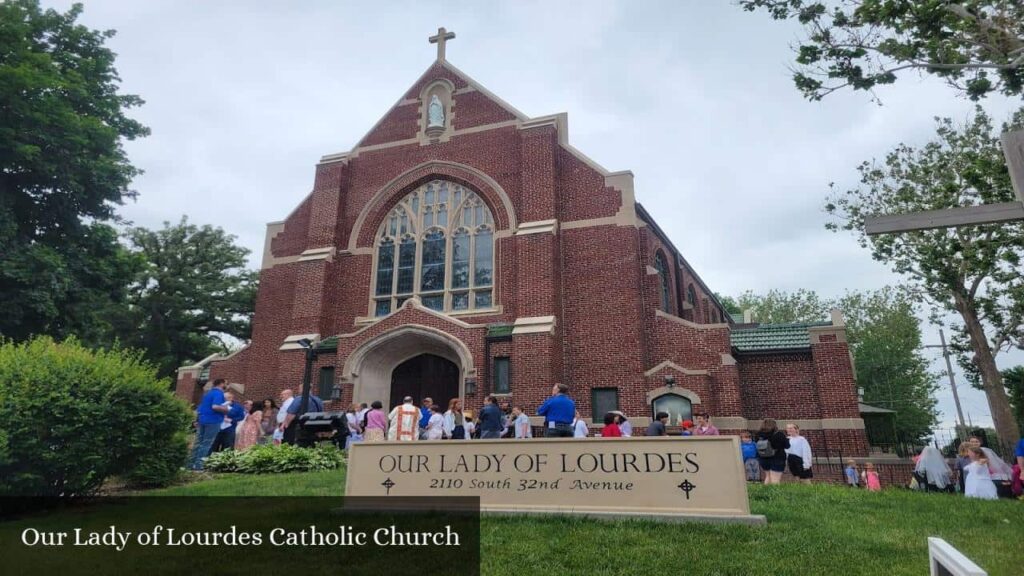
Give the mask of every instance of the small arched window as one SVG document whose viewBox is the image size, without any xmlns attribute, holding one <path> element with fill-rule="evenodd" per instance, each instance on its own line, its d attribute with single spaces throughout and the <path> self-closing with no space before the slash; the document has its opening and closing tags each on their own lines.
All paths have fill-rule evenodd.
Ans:
<svg viewBox="0 0 1024 576">
<path fill-rule="evenodd" d="M 696 308 L 697 302 L 696 292 L 693 285 L 691 283 L 687 289 L 687 301 L 692 307 Z"/>
<path fill-rule="evenodd" d="M 440 180 L 435 180 L 421 186 L 402 199 L 385 218 L 378 231 L 373 296 L 373 311 L 375 316 L 384 316 L 399 308 L 409 297 L 418 296 L 425 307 L 440 311 L 450 312 L 493 308 L 494 222 L 489 208 L 474 192 L 456 183 Z"/>
<path fill-rule="evenodd" d="M 652 417 L 656 417 L 657 413 L 662 412 L 666 412 L 669 416 L 668 425 L 673 426 L 680 426 L 683 421 L 692 419 L 692 402 L 687 398 L 678 394 L 668 393 L 660 396 L 654 399 L 651 406 L 652 410 Z"/>
<path fill-rule="evenodd" d="M 669 313 L 672 312 L 671 304 L 670 275 L 669 269 L 663 253 L 659 250 L 656 254 L 655 259 L 655 269 L 657 270 L 659 282 L 659 294 L 661 303 L 660 305 L 662 310 Z"/>
</svg>

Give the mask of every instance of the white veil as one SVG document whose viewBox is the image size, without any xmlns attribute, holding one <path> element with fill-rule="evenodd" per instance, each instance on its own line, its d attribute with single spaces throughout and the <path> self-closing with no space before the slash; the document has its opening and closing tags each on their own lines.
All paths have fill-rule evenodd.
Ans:
<svg viewBox="0 0 1024 576">
<path fill-rule="evenodd" d="M 951 482 L 951 472 L 938 448 L 931 446 L 925 446 L 921 454 L 915 469 L 916 474 L 926 477 L 928 483 L 933 484 L 941 490 L 945 489 Z"/>
<path fill-rule="evenodd" d="M 993 480 L 1010 480 L 1012 475 L 1012 468 L 993 451 L 988 448 L 982 447 L 981 449 L 987 458 L 991 476 Z"/>
</svg>

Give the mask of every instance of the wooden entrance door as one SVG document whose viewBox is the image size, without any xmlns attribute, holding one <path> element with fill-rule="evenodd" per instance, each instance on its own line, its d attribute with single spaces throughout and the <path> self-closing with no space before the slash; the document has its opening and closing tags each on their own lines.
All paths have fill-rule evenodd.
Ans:
<svg viewBox="0 0 1024 576">
<path fill-rule="evenodd" d="M 392 406 L 400 404 L 405 396 L 411 396 L 418 407 L 424 397 L 431 397 L 435 403 L 446 409 L 450 399 L 459 397 L 459 367 L 447 359 L 431 354 L 422 354 L 406 361 L 396 367 L 392 374 L 390 397 Z"/>
</svg>

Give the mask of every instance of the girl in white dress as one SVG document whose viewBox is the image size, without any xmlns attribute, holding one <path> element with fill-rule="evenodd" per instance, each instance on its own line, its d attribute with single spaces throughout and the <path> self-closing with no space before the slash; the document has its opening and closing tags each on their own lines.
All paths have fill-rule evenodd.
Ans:
<svg viewBox="0 0 1024 576">
<path fill-rule="evenodd" d="M 444 418 L 441 412 L 440 406 L 435 404 L 436 405 L 431 406 L 431 414 L 426 429 L 426 440 L 440 440 L 443 438 L 444 424 Z"/>
<path fill-rule="evenodd" d="M 968 452 L 971 463 L 965 467 L 966 476 L 965 489 L 965 496 L 969 497 L 994 500 L 998 498 L 997 492 L 991 476 L 989 472 L 988 461 L 982 449 L 978 447 L 971 447 Z"/>
</svg>

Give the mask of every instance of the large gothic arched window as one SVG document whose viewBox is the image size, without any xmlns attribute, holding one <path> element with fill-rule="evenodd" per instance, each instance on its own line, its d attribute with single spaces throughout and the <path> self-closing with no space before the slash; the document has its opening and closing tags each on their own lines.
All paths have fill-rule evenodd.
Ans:
<svg viewBox="0 0 1024 576">
<path fill-rule="evenodd" d="M 410 296 L 419 296 L 423 305 L 436 311 L 453 312 L 493 308 L 494 264 L 494 224 L 492 214 L 484 202 L 472 191 L 456 183 L 440 180 L 434 180 L 417 188 L 396 205 L 384 220 L 377 235 L 376 274 L 373 295 L 374 316 L 384 316 L 399 308 Z"/>
</svg>

